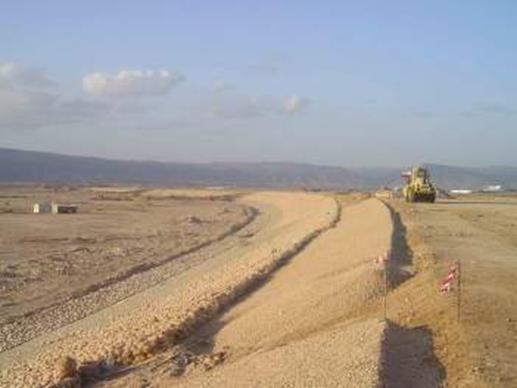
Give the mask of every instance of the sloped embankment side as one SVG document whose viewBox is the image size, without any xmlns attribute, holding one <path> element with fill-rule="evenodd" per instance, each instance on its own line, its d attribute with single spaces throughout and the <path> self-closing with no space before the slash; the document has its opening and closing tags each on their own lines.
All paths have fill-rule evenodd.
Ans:
<svg viewBox="0 0 517 388">
<path fill-rule="evenodd" d="M 418 387 L 431 388 L 444 386 L 446 371 L 436 346 L 437 342 L 442 342 L 442 330 L 440 322 L 444 319 L 443 298 L 438 292 L 438 266 L 434 258 L 426 249 L 414 229 L 414 209 L 398 201 L 384 202 L 391 214 L 393 225 L 393 231 L 391 245 L 392 255 L 388 271 L 389 277 L 389 292 L 387 298 L 387 320 L 382 336 L 379 363 L 379 386 L 388 388 L 393 387 Z"/>
<path fill-rule="evenodd" d="M 106 361 L 104 365 L 126 365 L 142 361 L 174 344 L 202 323 L 207 321 L 273 272 L 289 258 L 301 250 L 323 231 L 334 226 L 339 217 L 339 206 L 333 198 L 305 193 L 257 193 L 247 197 L 244 201 L 276 215 L 266 229 L 251 237 L 245 244 L 209 261 L 176 279 L 164 282 L 103 311 L 92 315 L 46 338 L 40 338 L 34 343 L 25 344 L 28 350 L 14 363 L 10 363 L 4 370 L 0 385 L 38 386 L 56 382 L 60 377 L 55 368 L 58 357 L 69 354 L 80 362 L 93 361 Z"/>
<path fill-rule="evenodd" d="M 277 386 L 322 386 L 371 387 L 377 385 L 379 369 L 378 363 L 385 323 L 380 318 L 379 302 L 383 287 L 374 259 L 391 248 L 392 224 L 389 210 L 375 198 L 347 203 L 345 198 L 338 196 L 343 205 L 340 222 L 333 228 L 323 233 L 283 267 L 264 285 L 200 329 L 177 347 L 178 355 L 184 355 L 189 365 L 176 367 L 177 359 L 157 361 L 146 373 L 121 378 L 114 386 L 137 384 L 139 376 L 143 376 L 154 385 L 162 387 Z M 219 357 L 216 366 L 205 368 L 204 361 L 212 356 Z M 175 376 L 170 373 L 171 364 L 175 366 Z"/>
<path fill-rule="evenodd" d="M 122 300 L 169 277 L 176 270 L 173 262 L 183 259 L 187 259 L 187 256 L 192 255 L 211 245 L 216 244 L 237 233 L 252 223 L 258 217 L 258 210 L 252 207 L 242 206 L 242 218 L 236 222 L 228 225 L 218 234 L 214 234 L 205 240 L 172 254 L 166 254 L 162 257 L 156 258 L 124 268 L 118 272 L 91 284 L 83 289 L 78 289 L 69 296 L 49 306 L 31 311 L 13 319 L 9 323 L 0 325 L 0 352 L 7 350 L 28 341 L 33 338 L 54 330 L 85 317 Z"/>
</svg>

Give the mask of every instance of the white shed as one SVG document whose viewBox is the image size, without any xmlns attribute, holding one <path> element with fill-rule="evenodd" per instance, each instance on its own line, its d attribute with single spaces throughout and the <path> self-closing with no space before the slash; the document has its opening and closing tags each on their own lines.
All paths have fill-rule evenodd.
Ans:
<svg viewBox="0 0 517 388">
<path fill-rule="evenodd" d="M 44 213 L 50 213 L 52 208 L 50 204 L 48 203 L 34 203 L 33 208 L 33 213 L 37 214 Z"/>
</svg>

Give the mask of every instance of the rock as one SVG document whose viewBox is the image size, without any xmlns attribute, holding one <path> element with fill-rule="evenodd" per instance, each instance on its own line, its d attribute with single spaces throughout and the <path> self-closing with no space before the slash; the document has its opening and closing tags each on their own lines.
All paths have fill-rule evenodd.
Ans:
<svg viewBox="0 0 517 388">
<path fill-rule="evenodd" d="M 216 353 L 215 353 L 212 358 L 214 360 L 215 364 L 216 365 L 217 365 L 223 362 L 227 357 L 227 353 L 225 351 L 221 351 Z"/>
<path fill-rule="evenodd" d="M 212 354 L 208 356 L 203 359 L 202 364 L 205 370 L 209 370 L 216 366 L 220 364 L 225 360 L 227 356 L 226 352 L 222 351 L 221 352 L 217 352 Z"/>
<path fill-rule="evenodd" d="M 81 384 L 80 377 L 77 375 L 73 377 L 66 377 L 62 379 L 57 383 L 50 387 L 53 388 L 81 388 Z"/>
<path fill-rule="evenodd" d="M 102 361 L 91 361 L 81 364 L 78 369 L 78 372 L 81 377 L 82 381 L 94 381 L 102 378 L 105 373 L 104 366 Z"/>
<path fill-rule="evenodd" d="M 102 360 L 102 365 L 103 369 L 106 373 L 110 373 L 115 367 L 115 361 L 109 358 Z"/>
<path fill-rule="evenodd" d="M 170 375 L 176 377 L 182 375 L 185 369 L 186 368 L 173 362 L 171 365 L 170 370 Z"/>
<path fill-rule="evenodd" d="M 198 224 L 202 223 L 202 220 L 199 218 L 195 216 L 187 216 L 186 219 L 187 222 L 191 224 Z"/>
<path fill-rule="evenodd" d="M 193 354 L 185 350 L 180 349 L 171 357 L 171 363 L 170 374 L 173 376 L 179 376 L 184 373 L 187 366 L 192 362 L 193 358 Z"/>
<path fill-rule="evenodd" d="M 58 378 L 62 379 L 70 377 L 73 377 L 77 375 L 77 364 L 76 360 L 69 356 L 66 356 L 61 358 L 58 362 L 57 368 L 58 370 Z"/>
</svg>

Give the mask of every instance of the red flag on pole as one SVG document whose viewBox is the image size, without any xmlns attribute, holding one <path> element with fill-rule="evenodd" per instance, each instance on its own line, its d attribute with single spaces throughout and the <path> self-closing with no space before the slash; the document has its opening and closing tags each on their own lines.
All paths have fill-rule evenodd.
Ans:
<svg viewBox="0 0 517 388">
<path fill-rule="evenodd" d="M 454 266 L 451 266 L 447 275 L 442 281 L 440 287 L 440 291 L 442 294 L 446 294 L 452 290 L 452 286 L 457 277 L 458 269 L 457 265 L 452 265 Z"/>
</svg>

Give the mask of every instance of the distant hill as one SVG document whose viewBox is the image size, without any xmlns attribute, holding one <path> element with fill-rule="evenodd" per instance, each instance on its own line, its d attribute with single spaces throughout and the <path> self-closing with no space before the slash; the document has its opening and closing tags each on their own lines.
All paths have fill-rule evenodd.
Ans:
<svg viewBox="0 0 517 388">
<path fill-rule="evenodd" d="M 279 163 L 166 163 L 143 161 L 114 160 L 90 157 L 71 156 L 51 153 L 0 148 L 0 182 L 62 182 L 83 184 L 90 183 L 128 183 L 205 186 L 214 185 L 249 187 L 332 189 L 367 189 L 382 186 L 394 186 L 402 184 L 399 168 L 349 168 L 278 162 Z M 517 189 L 517 167 L 494 167 L 468 168 L 429 164 L 435 182 L 442 188 L 478 188 L 488 184 L 501 184 L 505 187 Z"/>
</svg>

